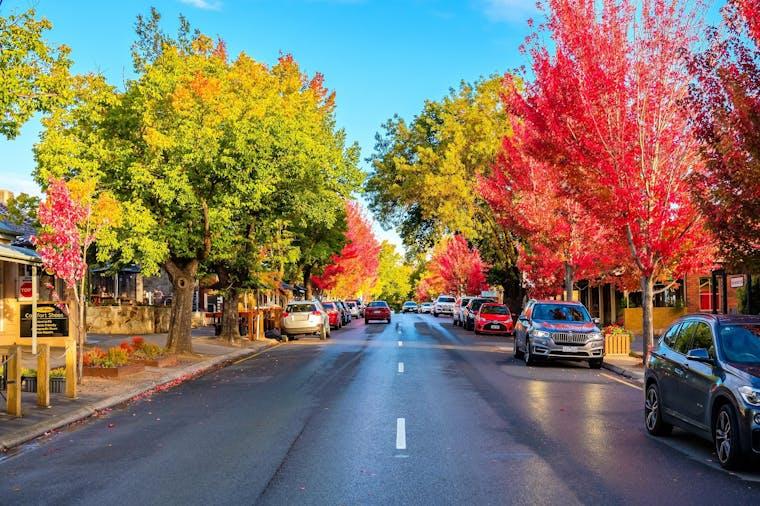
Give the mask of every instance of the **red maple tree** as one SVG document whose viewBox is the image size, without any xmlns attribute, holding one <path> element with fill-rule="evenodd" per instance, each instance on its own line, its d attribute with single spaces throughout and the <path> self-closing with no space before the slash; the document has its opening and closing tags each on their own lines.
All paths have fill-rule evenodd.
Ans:
<svg viewBox="0 0 760 506">
<path fill-rule="evenodd" d="M 690 100 L 697 132 L 703 144 L 702 153 L 707 169 L 694 175 L 694 194 L 702 208 L 718 241 L 722 256 L 732 266 L 750 269 L 760 266 L 760 162 L 757 155 L 760 149 L 760 67 L 758 63 L 758 46 L 760 42 L 760 14 L 757 0 L 732 0 L 723 10 L 727 30 L 712 30 L 708 32 L 708 48 L 702 53 L 695 55 L 690 64 L 699 84 L 693 87 Z"/>
<path fill-rule="evenodd" d="M 434 249 L 425 274 L 418 285 L 417 292 L 418 300 L 429 300 L 441 293 L 464 294 L 478 294 L 489 287 L 486 281 L 486 273 L 489 267 L 481 258 L 477 248 L 471 250 L 466 239 L 461 235 L 454 236 L 439 242 Z"/>
<path fill-rule="evenodd" d="M 312 276 L 313 283 L 319 288 L 329 292 L 331 296 L 339 298 L 354 298 L 360 296 L 368 296 L 370 288 L 376 283 L 378 274 L 379 256 L 381 246 L 374 233 L 368 219 L 363 215 L 361 207 L 357 201 L 346 201 L 347 223 L 346 237 L 348 241 L 339 255 L 334 255 L 331 264 L 326 267 L 322 276 Z"/>
<path fill-rule="evenodd" d="M 537 132 L 528 152 L 562 171 L 561 190 L 580 204 L 629 249 L 629 255 L 640 278 L 643 303 L 644 350 L 653 340 L 652 312 L 655 282 L 705 268 L 713 263 L 713 243 L 689 191 L 689 175 L 703 170 L 697 143 L 683 105 L 691 78 L 685 66 L 684 51 L 696 41 L 696 13 L 679 0 L 611 0 L 600 3 L 593 0 L 547 0 L 548 20 L 528 41 L 533 78 L 523 93 L 510 93 L 510 108 Z M 553 53 L 543 44 L 538 32 L 551 36 Z"/>
</svg>

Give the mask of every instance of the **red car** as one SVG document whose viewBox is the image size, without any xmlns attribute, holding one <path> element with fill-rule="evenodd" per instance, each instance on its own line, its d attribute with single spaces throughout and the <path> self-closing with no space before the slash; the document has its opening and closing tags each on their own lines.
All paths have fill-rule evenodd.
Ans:
<svg viewBox="0 0 760 506">
<path fill-rule="evenodd" d="M 341 312 L 336 303 L 334 302 L 323 302 L 322 305 L 328 314 L 330 327 L 338 329 L 342 327 L 342 323 Z"/>
<path fill-rule="evenodd" d="M 514 323 L 509 309 L 505 304 L 491 303 L 483 303 L 480 308 L 475 319 L 474 328 L 476 334 L 495 334 L 512 335 L 514 331 Z"/>
<path fill-rule="evenodd" d="M 386 301 L 373 301 L 368 303 L 365 309 L 365 324 L 369 323 L 370 320 L 385 320 L 389 323 L 391 323 L 391 310 Z"/>
</svg>

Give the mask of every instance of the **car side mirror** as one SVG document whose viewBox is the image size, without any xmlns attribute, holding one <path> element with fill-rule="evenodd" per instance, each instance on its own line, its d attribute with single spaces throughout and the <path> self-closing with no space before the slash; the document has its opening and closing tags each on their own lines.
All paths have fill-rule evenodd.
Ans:
<svg viewBox="0 0 760 506">
<path fill-rule="evenodd" d="M 708 350 L 705 348 L 696 348 L 688 351 L 686 357 L 688 360 L 692 360 L 705 363 L 713 364 L 714 362 L 712 358 L 710 358 Z"/>
<path fill-rule="evenodd" d="M 519 321 L 528 321 L 528 317 L 525 315 L 521 314 L 518 318 Z"/>
</svg>

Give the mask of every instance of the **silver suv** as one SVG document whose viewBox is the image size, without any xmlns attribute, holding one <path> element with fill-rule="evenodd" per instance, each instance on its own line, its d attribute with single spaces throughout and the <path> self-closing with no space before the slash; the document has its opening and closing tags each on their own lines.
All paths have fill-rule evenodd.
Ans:
<svg viewBox="0 0 760 506">
<path fill-rule="evenodd" d="M 441 314 L 447 314 L 451 315 L 453 311 L 454 305 L 456 300 L 454 296 L 446 295 L 439 295 L 435 302 L 433 303 L 432 312 L 435 317 L 437 317 Z"/>
<path fill-rule="evenodd" d="M 523 358 L 528 366 L 533 365 L 540 360 L 556 359 L 588 361 L 590 367 L 596 369 L 601 368 L 604 354 L 604 339 L 596 323 L 589 315 L 584 305 L 574 301 L 530 300 L 521 314 L 515 326 L 514 357 Z"/>
<path fill-rule="evenodd" d="M 281 316 L 281 341 L 287 342 L 289 337 L 306 334 L 316 334 L 320 339 L 324 340 L 330 337 L 330 332 L 329 315 L 318 300 L 301 300 L 289 302 Z"/>
</svg>

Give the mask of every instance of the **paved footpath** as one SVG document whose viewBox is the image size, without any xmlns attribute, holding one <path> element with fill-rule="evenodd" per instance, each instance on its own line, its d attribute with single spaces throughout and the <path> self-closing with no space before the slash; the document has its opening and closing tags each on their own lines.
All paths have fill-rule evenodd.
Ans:
<svg viewBox="0 0 760 506">
<path fill-rule="evenodd" d="M 78 398 L 70 399 L 62 393 L 51 394 L 51 405 L 46 408 L 36 406 L 36 393 L 22 393 L 22 417 L 9 416 L 5 412 L 5 400 L 0 397 L 0 455 L 21 444 L 92 416 L 97 416 L 99 412 L 144 395 L 149 392 L 169 387 L 239 359 L 257 354 L 278 344 L 275 340 L 268 339 L 257 341 L 244 340 L 239 344 L 232 344 L 215 339 L 212 326 L 193 329 L 193 355 L 181 355 L 176 366 L 163 368 L 147 367 L 144 371 L 118 380 L 86 377 L 78 388 Z M 607 356 L 603 366 L 631 383 L 643 386 L 643 369 L 641 358 L 620 356 Z M 130 341 L 132 336 L 118 335 L 88 334 L 88 343 L 106 349 L 125 341 Z M 63 364 L 63 349 L 53 348 L 51 352 L 51 364 L 54 368 Z M 147 341 L 163 346 L 168 334 L 141 335 Z M 28 356 L 21 362 L 24 367 L 36 368 L 35 358 Z"/>
<path fill-rule="evenodd" d="M 36 393 L 22 392 L 22 417 L 9 416 L 5 411 L 5 398 L 0 398 L 0 456 L 11 448 L 97 414 L 102 411 L 155 390 L 168 387 L 227 364 L 235 360 L 256 354 L 277 344 L 275 340 L 267 339 L 259 341 L 244 340 L 239 344 L 231 344 L 214 338 L 214 327 L 193 328 L 193 354 L 180 356 L 177 365 L 172 367 L 146 367 L 144 371 L 118 380 L 86 377 L 78 387 L 77 398 L 67 398 L 64 393 L 51 393 L 49 408 L 36 406 Z M 115 335 L 88 334 L 88 343 L 106 349 L 125 341 L 130 342 L 132 335 Z M 63 349 L 51 348 L 51 367 L 63 366 Z M 140 335 L 147 341 L 165 346 L 167 334 Z M 36 368 L 36 360 L 30 356 L 28 351 L 21 364 L 25 367 Z"/>
</svg>

